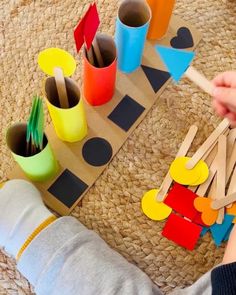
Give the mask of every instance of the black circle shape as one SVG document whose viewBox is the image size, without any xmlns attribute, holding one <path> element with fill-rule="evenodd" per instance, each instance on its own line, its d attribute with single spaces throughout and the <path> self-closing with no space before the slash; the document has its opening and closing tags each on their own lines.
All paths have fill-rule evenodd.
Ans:
<svg viewBox="0 0 236 295">
<path fill-rule="evenodd" d="M 95 138 L 90 138 L 84 145 L 82 149 L 82 153 L 84 160 L 89 164 L 98 167 L 98 166 L 102 166 L 108 163 L 112 156 L 113 150 L 112 152 L 112 147 L 108 141 L 103 138 L 97 137 L 93 137 Z"/>
</svg>

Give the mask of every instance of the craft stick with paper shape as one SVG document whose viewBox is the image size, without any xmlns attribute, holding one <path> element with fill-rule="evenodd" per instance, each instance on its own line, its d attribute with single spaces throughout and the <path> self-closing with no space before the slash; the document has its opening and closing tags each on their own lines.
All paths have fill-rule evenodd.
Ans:
<svg viewBox="0 0 236 295">
<path fill-rule="evenodd" d="M 194 58 L 195 54 L 194 52 L 176 49 L 157 45 L 155 47 L 161 58 L 161 59 L 166 66 L 168 70 L 175 82 L 178 82 L 182 77 L 184 75 L 197 85 L 203 90 L 212 96 L 213 90 L 213 84 L 209 81 L 201 74 L 194 68 L 190 65 Z"/>
<path fill-rule="evenodd" d="M 217 141 L 220 135 L 222 134 L 229 128 L 230 124 L 228 120 L 229 119 L 224 119 L 218 126 L 211 134 L 201 146 L 197 151 L 191 158 L 186 165 L 187 170 L 188 169 L 191 169 L 202 159 L 204 155 Z"/>
<path fill-rule="evenodd" d="M 153 189 L 145 193 L 142 199 L 141 204 L 142 210 L 144 214 L 148 217 L 153 220 L 163 220 L 167 218 L 170 214 L 172 212 L 172 208 L 163 203 L 163 199 L 164 200 L 171 185 L 173 180 L 172 179 L 169 172 L 168 172 L 161 186 L 160 191 L 157 189 Z M 177 157 L 186 155 L 194 139 L 198 129 L 198 128 L 194 125 L 190 127 L 190 128 L 176 156 Z"/>
<path fill-rule="evenodd" d="M 189 130 L 177 154 L 176 153 L 176 158 L 181 157 L 186 155 L 196 135 L 198 129 L 197 126 L 193 125 L 192 125 Z M 164 180 L 156 197 L 156 200 L 160 202 L 162 202 L 166 196 L 169 189 L 171 185 L 173 180 L 169 172 L 169 170 Z"/>
<path fill-rule="evenodd" d="M 33 104 L 29 119 L 27 123 L 27 132 L 26 136 L 27 148 L 27 155 L 32 155 L 36 153 L 38 148 L 41 151 L 43 148 L 44 125 L 44 116 L 42 98 L 35 96 L 33 100 Z"/>
<path fill-rule="evenodd" d="M 79 52 L 83 44 L 85 43 L 87 51 L 87 56 L 91 64 L 95 65 L 95 62 L 93 54 L 93 50 L 94 50 L 95 56 L 98 63 L 99 67 L 103 67 L 104 65 L 103 59 L 96 38 L 96 33 L 100 23 L 99 17 L 96 5 L 95 3 L 91 4 L 90 4 L 89 8 L 83 17 L 79 22 L 74 30 L 74 38 L 76 46 L 77 52 Z"/>
<path fill-rule="evenodd" d="M 43 72 L 53 77 L 54 75 L 58 94 L 59 104 L 60 107 L 65 109 L 70 107 L 68 98 L 67 93 L 65 81 L 65 77 L 71 76 L 74 72 L 76 67 L 76 63 L 72 55 L 65 51 L 61 49 L 57 48 L 47 48 L 39 53 L 38 62 L 39 66 Z"/>
</svg>

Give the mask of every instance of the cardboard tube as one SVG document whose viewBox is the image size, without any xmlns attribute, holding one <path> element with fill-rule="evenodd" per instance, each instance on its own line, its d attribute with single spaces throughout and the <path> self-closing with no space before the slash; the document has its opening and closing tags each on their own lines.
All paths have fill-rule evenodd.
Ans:
<svg viewBox="0 0 236 295">
<path fill-rule="evenodd" d="M 44 87 L 44 92 L 48 109 L 57 135 L 61 140 L 68 142 L 76 142 L 83 139 L 87 134 L 87 126 L 84 109 L 83 102 L 80 96 L 80 92 L 78 86 L 73 80 L 69 78 L 65 78 L 66 85 L 69 104 L 69 109 L 64 109 L 59 107 L 59 102 L 57 90 L 55 81 L 54 77 L 50 77 L 46 79 Z"/>
<path fill-rule="evenodd" d="M 151 11 L 146 1 L 142 0 L 124 0 L 119 7 L 116 25 L 115 39 L 117 47 L 118 53 L 118 66 L 119 70 L 125 73 L 130 73 L 136 70 L 141 64 L 144 47 L 151 17 Z"/>
<path fill-rule="evenodd" d="M 117 66 L 117 59 L 116 48 L 115 43 L 111 37 L 104 34 L 97 34 L 96 39 L 100 49 L 104 64 L 104 67 L 95 67 L 88 61 L 85 50 L 83 55 L 84 63 L 84 67 L 83 76 L 84 74 L 83 94 L 88 103 L 94 106 L 98 106 L 106 103 L 111 100 L 114 94 L 115 89 Z"/>
<path fill-rule="evenodd" d="M 175 0 L 147 0 L 152 12 L 152 17 L 149 28 L 147 38 L 150 40 L 157 40 L 163 38 L 166 33 L 167 32 L 172 13 L 174 8 Z"/>
<path fill-rule="evenodd" d="M 46 135 L 44 135 L 44 147 L 42 151 L 33 156 L 26 156 L 26 134 L 27 124 L 23 123 L 18 123 L 13 125 L 9 128 L 7 132 L 6 139 L 7 145 L 11 152 L 15 160 L 30 180 L 35 181 L 45 181 L 55 176 L 58 171 L 58 164 L 55 158 L 50 145 L 47 139 Z"/>
</svg>

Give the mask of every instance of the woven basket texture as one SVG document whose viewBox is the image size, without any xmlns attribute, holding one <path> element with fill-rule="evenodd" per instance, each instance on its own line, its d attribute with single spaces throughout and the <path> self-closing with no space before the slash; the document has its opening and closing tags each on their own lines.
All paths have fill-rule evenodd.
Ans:
<svg viewBox="0 0 236 295">
<path fill-rule="evenodd" d="M 178 85 L 170 84 L 163 93 L 147 116 L 126 142 L 102 175 L 84 198 L 82 207 L 76 207 L 72 214 L 89 228 L 94 230 L 113 248 L 146 273 L 166 293 L 176 288 L 190 285 L 208 270 L 221 261 L 224 247 L 216 248 L 209 234 L 200 240 L 195 250 L 190 252 L 165 239 L 161 234 L 164 222 L 154 222 L 145 217 L 140 208 L 140 201 L 144 192 L 160 185 L 190 125 L 197 124 L 200 130 L 192 148 L 193 153 L 221 120 L 212 111 L 211 98 L 184 78 Z M 0 152 L 1 156 L 0 169 L 0 177 L 2 181 L 6 180 L 7 171 L 13 167 L 14 163 L 5 143 L 5 134 L 7 126 L 20 120 L 26 120 L 29 114 L 33 93 L 41 94 L 44 75 L 37 67 L 37 54 L 43 49 L 49 47 L 61 47 L 76 56 L 78 66 L 73 78 L 81 84 L 81 56 L 76 55 L 72 31 L 78 20 L 88 7 L 89 0 L 0 0 L 1 53 L 0 90 Z M 236 69 L 236 0 L 177 0 L 175 12 L 202 32 L 203 39 L 198 47 L 194 65 L 210 79 L 220 72 L 231 69 Z M 33 289 L 16 269 L 15 261 L 0 251 L 0 294 L 33 294 Z M 97 0 L 101 21 L 100 30 L 114 35 L 114 26 L 119 1 L 111 0 Z M 47 123 L 51 122 L 47 114 Z"/>
</svg>

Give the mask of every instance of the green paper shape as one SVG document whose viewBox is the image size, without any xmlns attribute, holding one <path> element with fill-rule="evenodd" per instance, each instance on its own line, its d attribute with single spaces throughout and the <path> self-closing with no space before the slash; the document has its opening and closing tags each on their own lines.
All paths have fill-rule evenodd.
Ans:
<svg viewBox="0 0 236 295">
<path fill-rule="evenodd" d="M 34 96 L 33 103 L 31 111 L 30 117 L 27 123 L 27 134 L 26 139 L 29 144 L 30 139 L 30 137 L 32 142 L 31 144 L 36 146 L 34 147 L 38 148 L 43 149 L 43 144 L 44 124 L 44 119 L 43 104 L 42 100 L 43 99 L 38 96 Z"/>
<path fill-rule="evenodd" d="M 31 134 L 33 129 L 32 129 L 33 127 L 32 126 L 35 114 L 38 101 L 37 97 L 34 97 L 33 100 L 33 102 L 30 115 L 29 120 L 27 122 L 27 142 L 29 142 Z"/>
</svg>

